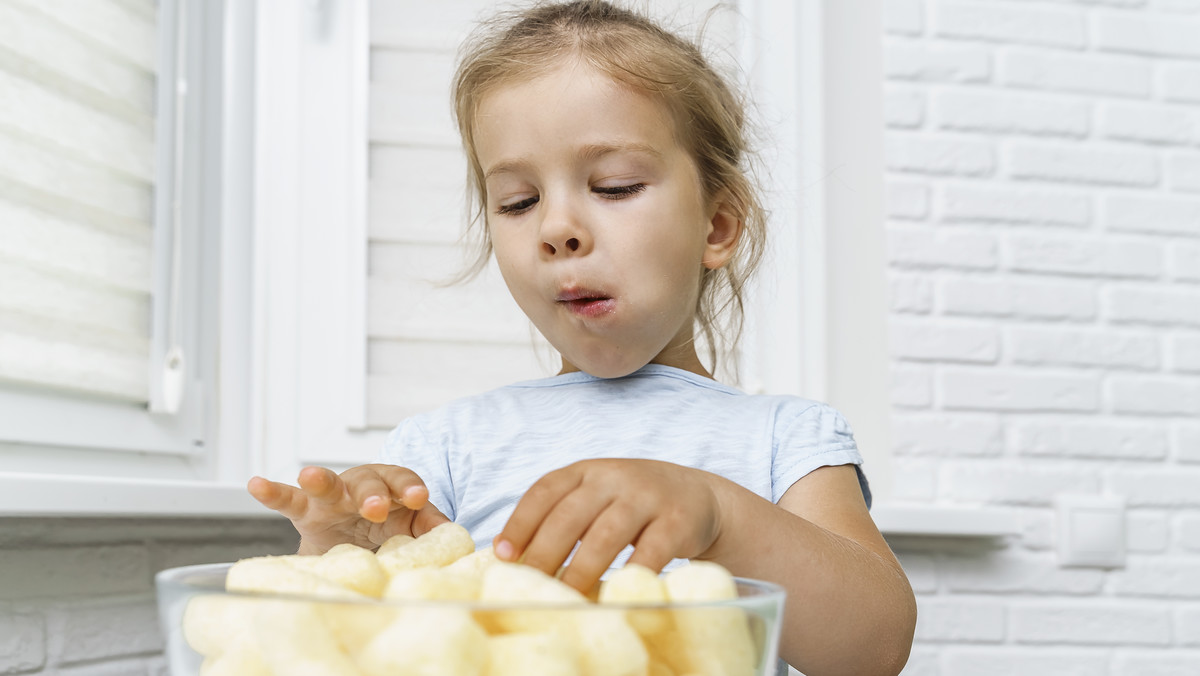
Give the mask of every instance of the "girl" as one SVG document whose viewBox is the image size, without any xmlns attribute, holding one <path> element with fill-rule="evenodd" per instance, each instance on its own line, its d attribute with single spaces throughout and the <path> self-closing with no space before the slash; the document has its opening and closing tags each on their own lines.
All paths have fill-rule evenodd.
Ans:
<svg viewBox="0 0 1200 676">
<path fill-rule="evenodd" d="M 404 422 L 391 434 L 380 464 L 357 467 L 340 474 L 312 466 L 301 471 L 298 488 L 254 477 L 248 489 L 259 501 L 290 518 L 301 535 L 301 553 L 319 553 L 345 541 L 373 549 L 395 533 L 418 535 L 449 519 L 466 526 L 480 543 L 492 540 L 497 556 L 553 572 L 571 557 L 562 580 L 586 592 L 629 545 L 629 561 L 660 570 L 676 557 L 714 560 L 740 576 L 774 581 L 788 590 L 780 656 L 807 674 L 898 674 L 908 658 L 915 621 L 914 599 L 904 573 L 868 514 L 869 495 L 852 435 L 840 415 L 826 406 L 797 398 L 747 395 L 713 380 L 694 349 L 697 330 L 714 340 L 720 307 L 740 308 L 741 287 L 761 248 L 764 224 L 756 193 L 744 171 L 743 111 L 736 98 L 695 47 L 639 16 L 596 0 L 532 8 L 481 33 L 464 51 L 454 85 L 455 106 L 483 226 L 483 257 L 494 254 L 513 298 L 563 358 L 561 374 L 474 396 Z"/>
</svg>

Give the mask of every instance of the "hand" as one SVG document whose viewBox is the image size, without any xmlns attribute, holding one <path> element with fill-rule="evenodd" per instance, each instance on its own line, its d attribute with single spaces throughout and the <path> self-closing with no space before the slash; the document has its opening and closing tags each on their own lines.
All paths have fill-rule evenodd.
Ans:
<svg viewBox="0 0 1200 676">
<path fill-rule="evenodd" d="M 246 488 L 255 499 L 290 519 L 301 536 L 300 554 L 320 554 L 340 543 L 351 543 L 370 549 L 376 548 L 393 535 L 404 534 L 415 537 L 449 520 L 428 501 L 429 493 L 422 480 L 411 470 L 393 465 L 375 464 L 351 468 L 339 475 L 328 469 L 313 466 L 305 467 L 298 476 L 299 488 L 258 477 L 251 478 Z"/>
<path fill-rule="evenodd" d="M 638 563 L 658 572 L 673 558 L 698 558 L 711 548 L 719 535 L 721 510 L 717 497 L 719 483 L 713 474 L 667 462 L 636 459 L 598 459 L 578 462 L 545 475 L 524 494 L 494 545 L 498 558 L 514 561 L 519 560 L 554 575 L 578 541 L 579 547 L 561 580 L 581 591 L 590 591 L 617 556 L 629 543 L 636 547 L 628 563 Z"/>
</svg>

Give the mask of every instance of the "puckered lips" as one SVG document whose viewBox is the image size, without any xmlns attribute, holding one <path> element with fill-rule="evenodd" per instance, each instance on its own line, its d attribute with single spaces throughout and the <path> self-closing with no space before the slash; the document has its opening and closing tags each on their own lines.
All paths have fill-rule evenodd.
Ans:
<svg viewBox="0 0 1200 676">
<path fill-rule="evenodd" d="M 580 287 L 567 287 L 560 291 L 554 300 L 560 305 L 565 307 L 574 314 L 584 317 L 594 317 L 610 313 L 615 309 L 616 299 L 602 291 Z"/>
</svg>

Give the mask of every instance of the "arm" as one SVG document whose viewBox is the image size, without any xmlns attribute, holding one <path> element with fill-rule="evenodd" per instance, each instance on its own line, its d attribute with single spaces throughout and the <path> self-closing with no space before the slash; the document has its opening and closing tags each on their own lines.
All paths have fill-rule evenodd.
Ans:
<svg viewBox="0 0 1200 676">
<path fill-rule="evenodd" d="M 793 484 L 776 505 L 728 481 L 714 476 L 721 526 L 713 545 L 700 557 L 722 564 L 736 575 L 772 581 L 786 587 L 788 595 L 781 640 L 781 657 L 810 676 L 842 674 L 898 674 L 908 659 L 916 618 L 915 600 L 905 574 L 866 510 L 853 466 L 819 468 Z"/>
<path fill-rule="evenodd" d="M 905 575 L 867 513 L 853 467 L 822 467 L 796 482 L 776 505 L 716 474 L 661 461 L 625 459 L 598 459 L 578 462 L 546 475 L 526 492 L 494 544 L 497 558 L 519 560 L 553 575 L 578 541 L 579 545 L 561 580 L 583 591 L 590 590 L 625 545 L 635 545 L 630 561 L 658 571 L 674 557 L 713 560 L 740 576 L 772 581 L 788 589 L 780 655 L 810 676 L 895 676 L 906 662 L 914 630 L 916 605 Z"/>
</svg>

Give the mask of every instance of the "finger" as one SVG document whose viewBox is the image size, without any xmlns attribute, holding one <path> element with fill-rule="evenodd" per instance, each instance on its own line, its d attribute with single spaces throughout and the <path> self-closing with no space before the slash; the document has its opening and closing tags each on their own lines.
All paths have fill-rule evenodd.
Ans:
<svg viewBox="0 0 1200 676">
<path fill-rule="evenodd" d="M 404 509 L 399 509 L 390 512 L 382 523 L 373 523 L 367 530 L 367 538 L 374 547 L 381 545 L 396 535 L 401 534 L 413 537 L 412 528 L 414 512 Z"/>
<path fill-rule="evenodd" d="M 387 484 L 394 499 L 407 508 L 415 511 L 424 508 L 428 502 L 429 491 L 421 478 L 414 472 L 408 468 L 391 465 L 373 465 L 380 476 Z"/>
<path fill-rule="evenodd" d="M 341 479 L 345 483 L 351 499 L 360 514 L 366 519 L 375 523 L 384 523 L 389 517 L 389 513 L 394 509 L 401 507 L 423 506 L 428 500 L 428 491 L 419 477 L 412 471 L 402 467 L 387 465 L 368 465 L 352 468 L 341 475 Z"/>
<path fill-rule="evenodd" d="M 576 490 L 563 497 L 553 508 L 538 527 L 529 543 L 522 553 L 522 562 L 553 575 L 568 557 L 577 544 L 594 524 L 595 520 L 609 507 L 609 498 L 589 491 Z"/>
<path fill-rule="evenodd" d="M 262 477 L 254 476 L 247 482 L 247 491 L 260 503 L 290 519 L 296 519 L 303 515 L 307 506 L 307 496 L 301 491 L 292 486 L 268 480 Z"/>
<path fill-rule="evenodd" d="M 366 520 L 375 523 L 383 523 L 388 519 L 393 503 L 390 490 L 385 482 L 376 474 L 357 473 L 344 479 L 351 504 L 356 511 Z"/>
<path fill-rule="evenodd" d="M 428 504 L 422 509 L 415 512 L 408 509 L 398 509 L 391 512 L 384 523 L 370 529 L 369 540 L 376 546 L 381 545 L 393 536 L 400 534 L 408 535 L 412 537 L 419 537 L 437 526 L 451 521 L 432 504 Z"/>
<path fill-rule="evenodd" d="M 327 468 L 316 466 L 308 466 L 302 469 L 298 477 L 300 488 L 311 498 L 331 506 L 336 504 L 346 499 L 346 493 L 344 484 L 338 475 Z"/>
<path fill-rule="evenodd" d="M 681 553 L 677 542 L 678 536 L 665 520 L 659 519 L 649 523 L 635 539 L 633 553 L 625 565 L 636 564 L 644 566 L 657 573 L 661 571 L 667 564 Z"/>
<path fill-rule="evenodd" d="M 423 508 L 416 512 L 412 521 L 411 529 L 413 537 L 418 537 L 426 533 L 441 524 L 452 521 L 447 517 L 430 502 Z"/>
<path fill-rule="evenodd" d="M 515 561 L 520 558 L 546 517 L 562 498 L 580 485 L 582 476 L 572 465 L 568 467 L 548 473 L 532 485 L 522 497 L 500 533 L 494 541 L 494 549 L 497 557 L 503 560 Z"/>
<path fill-rule="evenodd" d="M 626 506 L 611 504 L 595 518 L 580 540 L 579 546 L 562 576 L 563 582 L 583 592 L 590 590 L 599 580 L 626 546 L 634 542 L 645 525 L 645 521 Z"/>
</svg>

